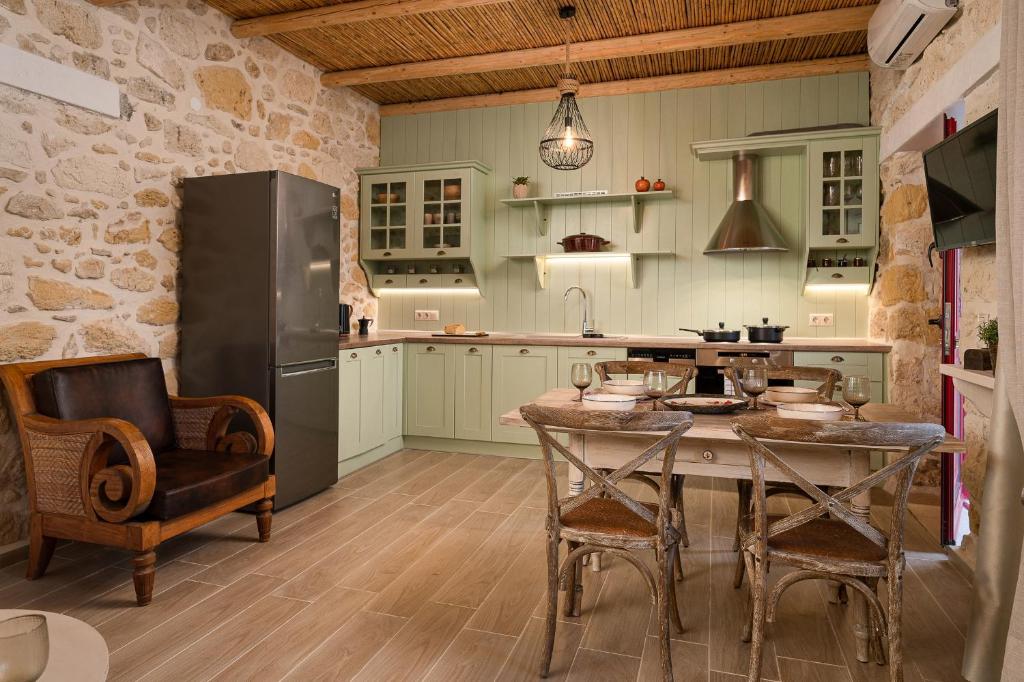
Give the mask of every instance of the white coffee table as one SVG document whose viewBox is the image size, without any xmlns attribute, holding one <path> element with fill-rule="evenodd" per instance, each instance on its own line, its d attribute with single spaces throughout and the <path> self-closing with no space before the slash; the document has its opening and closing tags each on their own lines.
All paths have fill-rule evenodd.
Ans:
<svg viewBox="0 0 1024 682">
<path fill-rule="evenodd" d="M 69 680 L 75 680 L 81 682 L 101 682 L 107 679 L 109 664 L 109 653 L 104 639 L 94 628 L 82 621 L 58 613 L 30 610 L 0 609 L 0 620 L 22 615 L 37 614 L 46 616 L 49 638 L 49 661 L 39 682 L 63 682 Z"/>
</svg>

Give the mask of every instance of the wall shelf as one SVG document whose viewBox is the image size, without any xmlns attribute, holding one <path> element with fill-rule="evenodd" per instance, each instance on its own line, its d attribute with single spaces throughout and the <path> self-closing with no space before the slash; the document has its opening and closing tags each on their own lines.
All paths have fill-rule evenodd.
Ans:
<svg viewBox="0 0 1024 682">
<path fill-rule="evenodd" d="M 995 379 L 993 371 L 969 370 L 954 364 L 940 364 L 940 375 L 953 377 L 954 387 L 972 402 L 983 415 L 991 417 L 993 409 L 993 399 Z"/>
<path fill-rule="evenodd" d="M 635 233 L 639 233 L 642 225 L 642 204 L 647 201 L 669 199 L 673 197 L 673 190 L 664 190 L 660 191 L 612 193 L 603 195 L 568 197 L 533 197 L 522 199 L 502 199 L 500 202 L 512 208 L 522 208 L 533 207 L 535 215 L 536 225 L 540 235 L 546 235 L 548 231 L 548 211 L 547 207 L 556 205 L 610 203 L 615 202 L 630 203 L 632 210 L 633 229 Z"/>
<path fill-rule="evenodd" d="M 640 259 L 646 257 L 675 256 L 674 252 L 668 251 L 644 251 L 640 252 L 591 252 L 569 253 L 539 254 L 516 254 L 505 256 L 511 260 L 531 260 L 535 263 L 538 286 L 544 290 L 547 286 L 549 267 L 550 261 L 563 262 L 583 262 L 592 261 L 621 262 L 627 264 L 627 283 L 630 288 L 637 288 L 639 280 L 637 275 Z"/>
<path fill-rule="evenodd" d="M 857 138 L 880 133 L 878 127 L 859 127 L 839 128 L 748 136 L 744 137 L 702 141 L 691 144 L 691 149 L 700 160 L 714 160 L 731 159 L 739 152 L 748 152 L 764 156 L 801 153 L 805 153 L 810 142 L 821 140 L 833 140 L 848 137 Z"/>
</svg>

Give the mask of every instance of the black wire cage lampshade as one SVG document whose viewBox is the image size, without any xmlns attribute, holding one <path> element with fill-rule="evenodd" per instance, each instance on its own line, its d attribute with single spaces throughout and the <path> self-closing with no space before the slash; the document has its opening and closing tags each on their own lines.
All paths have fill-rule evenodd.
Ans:
<svg viewBox="0 0 1024 682">
<path fill-rule="evenodd" d="M 581 168 L 591 160 L 594 150 L 593 138 L 583 119 L 576 100 L 576 94 L 579 88 L 579 82 L 571 77 L 565 76 L 559 80 L 558 87 L 561 94 L 560 101 L 553 117 L 545 131 L 539 147 L 539 153 L 542 160 L 546 165 L 558 170 L 575 170 Z"/>
</svg>

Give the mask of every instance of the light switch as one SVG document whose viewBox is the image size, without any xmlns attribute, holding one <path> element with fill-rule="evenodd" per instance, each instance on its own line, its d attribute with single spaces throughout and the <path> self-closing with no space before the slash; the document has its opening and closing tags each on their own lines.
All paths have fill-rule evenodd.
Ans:
<svg viewBox="0 0 1024 682">
<path fill-rule="evenodd" d="M 417 321 L 439 321 L 439 310 L 414 310 L 414 319 Z"/>
</svg>

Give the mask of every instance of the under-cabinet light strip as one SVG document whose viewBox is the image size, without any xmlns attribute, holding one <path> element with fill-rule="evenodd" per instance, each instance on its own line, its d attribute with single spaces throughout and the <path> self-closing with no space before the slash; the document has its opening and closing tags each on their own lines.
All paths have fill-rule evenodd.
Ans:
<svg viewBox="0 0 1024 682">
<path fill-rule="evenodd" d="M 869 284 L 862 283 L 858 284 L 806 284 L 806 290 L 817 293 L 830 292 L 842 292 L 863 294 L 867 294 L 870 288 Z"/>
<path fill-rule="evenodd" d="M 479 295 L 479 290 L 476 288 L 454 288 L 432 287 L 402 287 L 390 288 L 382 287 L 377 290 L 377 294 L 414 294 L 418 295 L 431 294 L 466 294 Z"/>
</svg>

